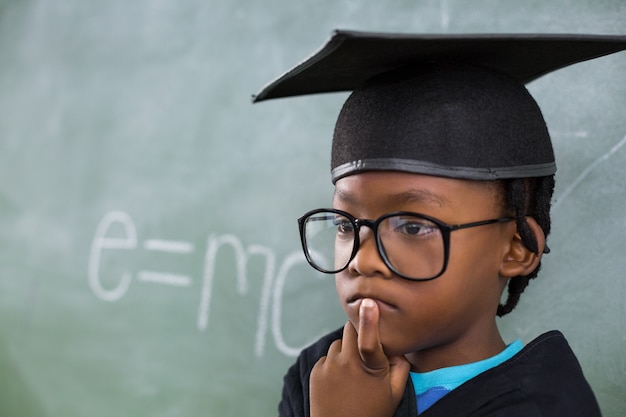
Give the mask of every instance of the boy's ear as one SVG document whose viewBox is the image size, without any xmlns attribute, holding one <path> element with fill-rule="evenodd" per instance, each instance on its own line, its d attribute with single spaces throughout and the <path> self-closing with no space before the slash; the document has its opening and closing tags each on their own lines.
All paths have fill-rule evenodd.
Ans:
<svg viewBox="0 0 626 417">
<path fill-rule="evenodd" d="M 503 258 L 500 270 L 500 275 L 509 278 L 517 276 L 522 276 L 530 274 L 538 265 L 541 259 L 545 247 L 546 241 L 544 232 L 535 219 L 527 216 L 526 220 L 529 227 L 534 236 L 537 241 L 538 253 L 536 254 L 532 252 L 523 244 L 519 233 L 515 233 L 512 238 L 507 252 Z"/>
</svg>

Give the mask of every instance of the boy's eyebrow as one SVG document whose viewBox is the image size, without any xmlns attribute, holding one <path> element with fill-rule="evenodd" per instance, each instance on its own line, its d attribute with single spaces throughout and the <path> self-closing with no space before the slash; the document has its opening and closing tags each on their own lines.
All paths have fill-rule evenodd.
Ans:
<svg viewBox="0 0 626 417">
<path fill-rule="evenodd" d="M 434 204 L 440 207 L 447 206 L 448 200 L 443 196 L 424 189 L 413 189 L 394 194 L 392 194 L 385 196 L 385 200 L 391 205 L 399 206 L 400 205 L 412 203 L 425 203 Z M 348 191 L 339 188 L 335 188 L 334 197 L 347 204 L 356 205 L 360 204 L 360 201 L 352 194 Z"/>
</svg>

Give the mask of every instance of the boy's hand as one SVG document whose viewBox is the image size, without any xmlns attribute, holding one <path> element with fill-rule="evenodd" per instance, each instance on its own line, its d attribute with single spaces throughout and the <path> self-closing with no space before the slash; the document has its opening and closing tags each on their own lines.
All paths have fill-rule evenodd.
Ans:
<svg viewBox="0 0 626 417">
<path fill-rule="evenodd" d="M 361 303 L 359 314 L 359 326 L 358 333 L 350 322 L 346 323 L 342 340 L 337 340 L 330 346 L 327 356 L 320 359 L 313 368 L 310 379 L 310 405 L 311 417 L 392 417 L 403 395 L 410 367 L 408 361 L 402 356 L 388 358 L 383 351 L 378 330 L 379 314 L 378 306 L 372 299 L 364 299 Z"/>
</svg>

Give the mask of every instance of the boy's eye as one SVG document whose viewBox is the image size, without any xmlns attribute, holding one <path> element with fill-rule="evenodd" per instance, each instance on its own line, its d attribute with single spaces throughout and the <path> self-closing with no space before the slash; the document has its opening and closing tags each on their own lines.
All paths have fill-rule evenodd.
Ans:
<svg viewBox="0 0 626 417">
<path fill-rule="evenodd" d="M 392 229 L 396 232 L 409 236 L 420 237 L 425 237 L 433 233 L 437 232 L 438 229 L 436 225 L 424 220 L 411 218 L 391 218 L 390 220 L 393 224 Z"/>
<path fill-rule="evenodd" d="M 401 227 L 401 231 L 407 234 L 412 235 L 416 235 L 421 233 L 424 229 L 422 225 L 421 224 L 411 223 L 406 223 Z"/>
<path fill-rule="evenodd" d="M 351 234 L 354 232 L 354 228 L 352 224 L 348 219 L 344 218 L 334 218 L 334 223 L 337 228 L 338 233 L 347 234 Z"/>
</svg>

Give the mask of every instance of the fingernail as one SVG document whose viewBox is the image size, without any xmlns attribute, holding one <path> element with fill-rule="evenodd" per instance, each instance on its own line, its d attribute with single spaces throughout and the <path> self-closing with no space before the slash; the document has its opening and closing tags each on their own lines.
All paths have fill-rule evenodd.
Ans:
<svg viewBox="0 0 626 417">
<path fill-rule="evenodd" d="M 375 301 L 371 299 L 367 298 L 364 298 L 361 303 L 361 306 L 364 308 L 373 308 L 375 305 Z"/>
</svg>

